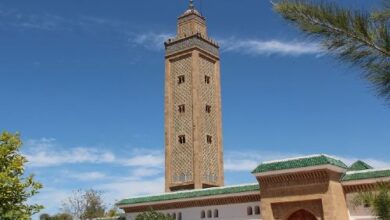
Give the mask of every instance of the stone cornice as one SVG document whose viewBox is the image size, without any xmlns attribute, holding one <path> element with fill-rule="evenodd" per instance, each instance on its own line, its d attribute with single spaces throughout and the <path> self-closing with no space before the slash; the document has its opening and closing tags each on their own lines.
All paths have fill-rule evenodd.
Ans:
<svg viewBox="0 0 390 220">
<path fill-rule="evenodd" d="M 219 47 L 217 43 L 212 41 L 211 39 L 207 39 L 203 38 L 200 34 L 196 34 L 185 38 L 177 39 L 169 39 L 169 40 L 165 42 L 166 56 L 174 55 L 176 53 L 187 50 L 193 48 L 199 48 L 217 57 L 219 57 Z"/>
</svg>

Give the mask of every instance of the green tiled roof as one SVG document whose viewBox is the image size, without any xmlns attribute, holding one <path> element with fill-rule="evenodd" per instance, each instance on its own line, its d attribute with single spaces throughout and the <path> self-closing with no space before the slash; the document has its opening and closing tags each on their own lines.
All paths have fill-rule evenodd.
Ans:
<svg viewBox="0 0 390 220">
<path fill-rule="evenodd" d="M 255 191 L 259 191 L 259 186 L 258 182 L 253 184 L 239 185 L 235 186 L 221 187 L 210 188 L 206 189 L 194 190 L 182 191 L 157 195 L 153 195 L 140 197 L 136 197 L 122 200 L 116 205 L 128 205 L 145 203 L 154 202 L 158 202 L 171 200 L 184 199 L 198 198 L 202 197 L 222 195 L 239 193 Z"/>
<path fill-rule="evenodd" d="M 314 166 L 327 165 L 333 165 L 342 168 L 347 169 L 348 167 L 341 161 L 332 157 L 326 155 L 320 154 L 322 155 L 316 155 L 305 157 L 288 159 L 284 160 L 267 162 L 261 164 L 251 173 L 260 173 L 274 171 L 285 170 L 290 169 L 310 167 Z"/>
<path fill-rule="evenodd" d="M 377 178 L 390 177 L 390 169 L 386 169 L 376 170 L 372 169 L 374 170 L 353 171 L 350 171 L 346 173 L 342 179 L 342 181 L 347 181 L 360 180 Z"/>
<path fill-rule="evenodd" d="M 365 170 L 372 169 L 374 168 L 363 161 L 359 160 L 357 161 L 351 165 L 348 169 L 348 171 L 356 171 Z"/>
</svg>

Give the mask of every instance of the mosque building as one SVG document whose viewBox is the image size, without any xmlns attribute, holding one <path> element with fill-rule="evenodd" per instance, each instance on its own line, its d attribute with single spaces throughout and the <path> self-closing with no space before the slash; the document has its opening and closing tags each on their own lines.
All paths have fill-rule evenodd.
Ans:
<svg viewBox="0 0 390 220">
<path fill-rule="evenodd" d="M 322 154 L 261 163 L 252 172 L 255 183 L 242 185 L 224 186 L 223 151 L 221 109 L 220 60 L 218 43 L 208 37 L 206 21 L 200 12 L 196 10 L 191 0 L 189 8 L 178 19 L 177 36 L 165 42 L 165 189 L 166 193 L 124 199 L 117 204 L 126 214 L 127 220 L 134 220 L 138 214 L 151 210 L 163 213 L 179 220 L 197 220 L 208 219 L 241 220 L 259 219 L 268 220 L 374 220 L 367 206 L 355 207 L 352 203 L 353 197 L 360 191 L 373 190 L 378 182 L 390 182 L 390 169 L 374 169 L 363 161 L 358 161 L 349 167 L 342 161 L 334 157 Z"/>
</svg>

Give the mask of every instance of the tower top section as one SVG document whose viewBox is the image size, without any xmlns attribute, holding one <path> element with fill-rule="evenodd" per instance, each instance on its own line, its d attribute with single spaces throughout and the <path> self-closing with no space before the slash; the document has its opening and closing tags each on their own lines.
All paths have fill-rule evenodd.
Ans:
<svg viewBox="0 0 390 220">
<path fill-rule="evenodd" d="M 190 0 L 188 8 L 184 13 L 179 16 L 177 26 L 177 33 L 175 37 L 168 39 L 165 43 L 166 51 L 166 55 L 168 56 L 180 50 L 187 48 L 191 45 L 199 47 L 209 52 L 215 56 L 219 57 L 218 46 L 217 42 L 208 37 L 207 26 L 205 17 L 198 11 L 194 5 L 194 1 Z"/>
<path fill-rule="evenodd" d="M 188 9 L 180 16 L 178 20 L 178 24 L 177 37 L 179 38 L 183 38 L 197 34 L 199 34 L 203 36 L 203 37 L 207 37 L 207 30 L 206 21 L 199 11 L 195 8 L 193 0 L 190 0 Z"/>
<path fill-rule="evenodd" d="M 204 20 L 204 18 L 198 10 L 197 11 L 194 5 L 194 1 L 192 0 L 190 0 L 188 10 L 187 10 L 180 16 L 182 17 L 192 14 L 196 15 L 200 17 Z"/>
</svg>

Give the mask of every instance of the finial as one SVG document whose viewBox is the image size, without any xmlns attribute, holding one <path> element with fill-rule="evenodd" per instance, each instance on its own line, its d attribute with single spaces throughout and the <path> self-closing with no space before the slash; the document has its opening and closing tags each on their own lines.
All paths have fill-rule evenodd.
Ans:
<svg viewBox="0 0 390 220">
<path fill-rule="evenodd" d="M 194 8 L 194 1 L 192 0 L 190 0 L 189 5 L 189 9 L 193 10 Z"/>
</svg>

